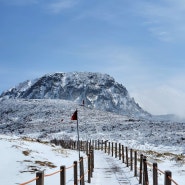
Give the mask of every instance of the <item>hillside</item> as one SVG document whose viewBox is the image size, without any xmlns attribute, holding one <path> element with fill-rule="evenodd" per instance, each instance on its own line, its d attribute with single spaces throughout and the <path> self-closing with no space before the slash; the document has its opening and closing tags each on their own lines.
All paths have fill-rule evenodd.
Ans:
<svg viewBox="0 0 185 185">
<path fill-rule="evenodd" d="M 107 111 L 129 116 L 136 117 L 150 117 L 151 115 L 145 111 L 130 97 L 128 92 L 126 88 L 121 84 L 117 83 L 113 78 L 106 74 L 86 72 L 76 72 L 72 73 L 60 73 L 48 74 L 41 77 L 37 79 L 31 80 L 27 80 L 24 82 L 9 90 L 4 92 L 0 95 L 0 99 L 59 99 L 72 101 L 81 105 L 83 101 L 86 107 L 93 108 L 100 110 Z"/>
<path fill-rule="evenodd" d="M 74 111 L 78 108 L 80 140 L 107 140 L 111 142 L 116 142 L 145 153 L 150 161 L 158 161 L 160 170 L 165 170 L 170 169 L 173 173 L 173 177 L 178 183 L 183 185 L 183 178 L 185 175 L 184 169 L 185 159 L 185 140 L 184 136 L 185 130 L 185 123 L 168 122 L 160 121 L 154 121 L 135 119 L 113 113 L 101 111 L 84 107 L 70 101 L 62 100 L 41 100 L 9 99 L 0 101 L 0 141 L 2 152 L 1 163 L 3 167 L 2 174 L 4 178 L 0 179 L 1 184 L 17 184 L 21 182 L 25 182 L 30 179 L 35 178 L 35 170 L 45 170 L 46 174 L 51 173 L 57 170 L 53 165 L 59 167 L 61 163 L 71 167 L 71 163 L 78 157 L 77 151 L 69 151 L 51 146 L 48 142 L 48 145 L 42 144 L 54 138 L 61 139 L 77 139 L 77 134 L 76 130 L 78 124 L 70 119 Z M 59 178 L 54 175 L 55 179 L 51 178 L 46 178 L 46 185 L 53 181 L 59 182 Z M 101 153 L 97 153 L 95 158 L 105 161 Z M 164 181 L 163 175 L 159 175 L 160 182 Z M 112 183 L 115 179 L 115 172 L 111 178 Z M 99 170 L 94 173 L 98 173 L 105 174 Z M 9 167 L 10 161 L 12 165 L 11 171 Z M 7 178 L 7 170 L 9 175 L 12 178 Z M 152 175 L 149 170 L 149 176 L 152 177 Z M 67 178 L 72 177 L 68 173 Z M 115 182 L 111 184 L 117 184 Z M 27 153 L 30 155 L 25 155 Z"/>
<path fill-rule="evenodd" d="M 74 111 L 78 109 L 80 137 L 82 139 L 106 139 L 125 142 L 129 145 L 136 147 L 140 145 L 144 147 L 149 146 L 156 146 L 161 145 L 169 147 L 176 146 L 180 147 L 181 152 L 185 152 L 183 148 L 185 141 L 184 135 L 185 129 L 185 123 L 181 123 L 166 121 L 155 121 L 140 119 L 134 119 L 127 116 L 124 116 L 109 112 L 106 112 L 81 106 L 70 101 L 62 100 L 39 100 L 11 99 L 6 100 L 1 100 L 0 107 L 0 133 L 8 135 L 12 134 L 15 135 L 28 136 L 39 138 L 46 138 L 50 139 L 56 137 L 67 139 L 77 139 L 76 130 L 76 121 L 72 121 L 71 117 Z"/>
</svg>

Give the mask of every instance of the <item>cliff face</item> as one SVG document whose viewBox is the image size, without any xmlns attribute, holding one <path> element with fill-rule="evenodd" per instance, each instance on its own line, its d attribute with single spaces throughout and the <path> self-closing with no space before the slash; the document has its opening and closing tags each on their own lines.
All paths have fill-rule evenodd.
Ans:
<svg viewBox="0 0 185 185">
<path fill-rule="evenodd" d="M 150 114 L 145 111 L 130 97 L 128 92 L 126 88 L 122 85 L 116 82 L 113 78 L 106 74 L 86 72 L 75 72 L 73 73 L 60 73 L 48 74 L 41 77 L 32 81 L 28 80 L 11 89 L 7 91 L 2 93 L 0 97 L 2 99 L 9 99 L 13 98 L 18 99 L 58 99 L 69 100 L 81 104 L 84 102 L 86 107 L 107 111 L 118 113 L 124 115 L 128 115 L 136 117 L 149 116 Z"/>
</svg>

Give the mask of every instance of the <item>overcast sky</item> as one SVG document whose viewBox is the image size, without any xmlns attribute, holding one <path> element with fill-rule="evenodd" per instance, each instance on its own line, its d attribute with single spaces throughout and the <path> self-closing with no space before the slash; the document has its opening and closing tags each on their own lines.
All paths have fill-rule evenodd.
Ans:
<svg viewBox="0 0 185 185">
<path fill-rule="evenodd" d="M 185 23 L 185 0 L 69 0 L 0 0 L 0 93 L 12 87 L 25 80 L 39 77 L 47 73 L 77 71 L 86 71 L 106 73 L 114 77 L 116 81 L 123 84 L 129 92 L 130 96 L 135 98 L 136 102 L 144 109 L 153 114 L 164 114 L 173 113 L 185 117 Z"/>
</svg>

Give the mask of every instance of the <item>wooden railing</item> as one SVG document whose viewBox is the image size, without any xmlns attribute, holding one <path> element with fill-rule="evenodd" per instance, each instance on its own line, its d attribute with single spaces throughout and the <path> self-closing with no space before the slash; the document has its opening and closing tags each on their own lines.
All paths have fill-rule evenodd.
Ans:
<svg viewBox="0 0 185 185">
<path fill-rule="evenodd" d="M 67 140 L 59 140 L 53 139 L 55 140 L 51 140 L 51 143 L 55 144 L 67 149 L 77 150 L 77 149 L 82 151 L 86 153 L 88 161 L 88 168 L 86 172 L 84 172 L 83 157 L 80 157 L 79 161 L 74 161 L 72 166 L 69 167 L 61 166 L 59 171 L 52 173 L 53 174 L 44 175 L 44 172 L 37 172 L 35 178 L 27 182 L 20 184 L 21 185 L 25 185 L 31 182 L 36 181 L 36 185 L 44 185 L 44 177 L 55 175 L 56 173 L 60 173 L 60 185 L 66 185 L 66 170 L 73 167 L 74 169 L 74 185 L 78 185 L 78 182 L 80 182 L 80 185 L 85 185 L 84 176 L 88 173 L 88 178 L 87 182 L 91 184 L 91 179 L 93 175 L 94 167 L 94 149 L 103 151 L 109 155 L 113 157 L 117 158 L 123 162 L 126 166 L 126 167 L 130 168 L 130 171 L 133 171 L 134 175 L 138 180 L 138 183 L 144 185 L 150 185 L 148 184 L 158 185 L 158 171 L 164 175 L 164 185 L 170 185 L 174 184 L 177 185 L 179 184 L 172 179 L 172 172 L 168 170 L 164 172 L 157 167 L 157 163 L 151 163 L 147 160 L 147 156 L 140 153 L 136 150 L 126 147 L 120 143 L 108 142 L 108 140 L 105 141 L 101 140 L 81 141 L 78 145 L 77 141 Z M 153 175 L 152 178 L 152 182 L 149 182 L 148 171 L 149 166 L 152 170 Z M 77 167 L 79 163 L 80 174 L 80 178 L 78 180 L 78 172 Z"/>
</svg>

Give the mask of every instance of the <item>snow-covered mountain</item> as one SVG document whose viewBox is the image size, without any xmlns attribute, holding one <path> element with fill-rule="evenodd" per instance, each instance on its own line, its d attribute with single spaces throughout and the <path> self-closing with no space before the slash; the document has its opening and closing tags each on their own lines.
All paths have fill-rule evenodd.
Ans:
<svg viewBox="0 0 185 185">
<path fill-rule="evenodd" d="M 76 151 L 69 151 L 56 147 L 45 142 L 51 139 L 70 139 L 77 140 L 76 121 L 71 120 L 72 115 L 77 108 L 78 112 L 79 130 L 81 140 L 101 140 L 120 143 L 139 152 L 147 155 L 147 159 L 151 162 L 158 161 L 159 169 L 164 170 L 170 169 L 173 173 L 173 177 L 178 183 L 183 185 L 185 173 L 184 169 L 185 163 L 185 123 L 181 122 L 164 121 L 163 117 L 156 117 L 156 119 L 145 119 L 149 114 L 141 109 L 129 95 L 125 87 L 120 84 L 116 83 L 114 79 L 109 76 L 96 73 L 57 73 L 50 75 L 46 75 L 38 79 L 31 81 L 26 81 L 11 89 L 2 94 L 0 100 L 0 134 L 1 156 L 2 176 L 0 184 L 19 184 L 27 181 L 35 176 L 34 172 L 38 170 L 44 170 L 46 174 L 51 173 L 57 170 L 46 164 L 56 165 L 59 170 L 59 162 L 62 157 L 62 164 L 67 166 L 71 165 L 78 155 Z M 159 174 L 159 184 L 164 183 L 164 177 Z M 96 153 L 96 159 L 100 158 L 103 162 L 102 153 Z M 54 182 L 52 178 L 46 179 L 46 185 Z M 69 184 L 72 183 L 70 174 L 67 174 Z M 149 171 L 150 182 L 152 182 L 152 173 Z M 81 106 L 83 100 L 85 100 L 85 106 Z M 96 184 L 105 184 L 103 180 L 102 183 L 93 183 Z M 13 166 L 10 171 L 9 164 Z M 8 170 L 10 176 L 6 176 Z M 113 176 L 117 178 L 115 171 Z M 55 178 L 58 184 L 59 179 Z M 117 184 L 110 182 L 108 184 Z M 105 161 L 101 164 L 105 165 Z M 46 166 L 40 165 L 44 163 Z M 103 166 L 107 169 L 109 167 Z"/>
<path fill-rule="evenodd" d="M 159 161 L 159 169 L 163 170 L 172 170 L 173 174 L 173 178 L 177 181 L 179 185 L 183 185 L 185 173 L 184 169 L 185 163 L 185 139 L 184 135 L 185 131 L 185 123 L 158 121 L 135 119 L 125 116 L 81 106 L 73 101 L 49 99 L 5 99 L 0 101 L 0 134 L 1 158 L 0 162 L 3 169 L 0 171 L 5 172 L 9 171 L 11 178 L 1 178 L 0 184 L 18 184 L 21 182 L 25 182 L 35 177 L 32 170 L 45 170 L 47 174 L 56 171 L 57 169 L 50 169 L 46 166 L 41 166 L 35 161 L 40 161 L 46 164 L 53 164 L 59 168 L 60 163 L 58 161 L 62 158 L 62 164 L 66 163 L 68 168 L 75 159 L 67 159 L 57 153 L 55 148 L 39 144 L 41 140 L 48 141 L 53 138 L 60 139 L 70 139 L 77 140 L 77 136 L 76 121 L 72 121 L 71 117 L 75 110 L 78 110 L 80 140 L 107 140 L 111 142 L 117 142 L 134 149 L 147 155 L 147 159 L 151 162 L 155 161 Z M 160 184 L 164 181 L 164 177 L 159 174 Z M 46 184 L 52 184 L 51 180 L 46 179 Z M 12 163 L 11 174 L 8 164 Z M 24 141 L 27 137 L 32 138 L 28 141 Z M 3 173 L 3 177 L 7 177 L 7 173 Z M 151 170 L 148 175 L 152 178 Z M 72 177 L 67 174 L 67 178 Z M 24 154 L 28 152 L 29 156 Z M 103 182 L 97 184 L 104 184 L 104 180 Z M 70 163 L 65 162 L 69 161 Z M 113 184 L 117 183 L 109 183 Z"/>
<path fill-rule="evenodd" d="M 9 99 L 13 98 L 18 99 L 58 99 L 69 100 L 81 104 L 84 102 L 87 107 L 105 111 L 113 112 L 134 117 L 145 117 L 151 115 L 145 111 L 130 97 L 128 92 L 126 88 L 121 84 L 117 83 L 113 78 L 106 74 L 86 72 L 72 72 L 70 73 L 60 73 L 48 74 L 41 77 L 32 81 L 28 80 L 11 89 L 7 91 L 2 93 L 0 96 L 1 99 Z"/>
</svg>

